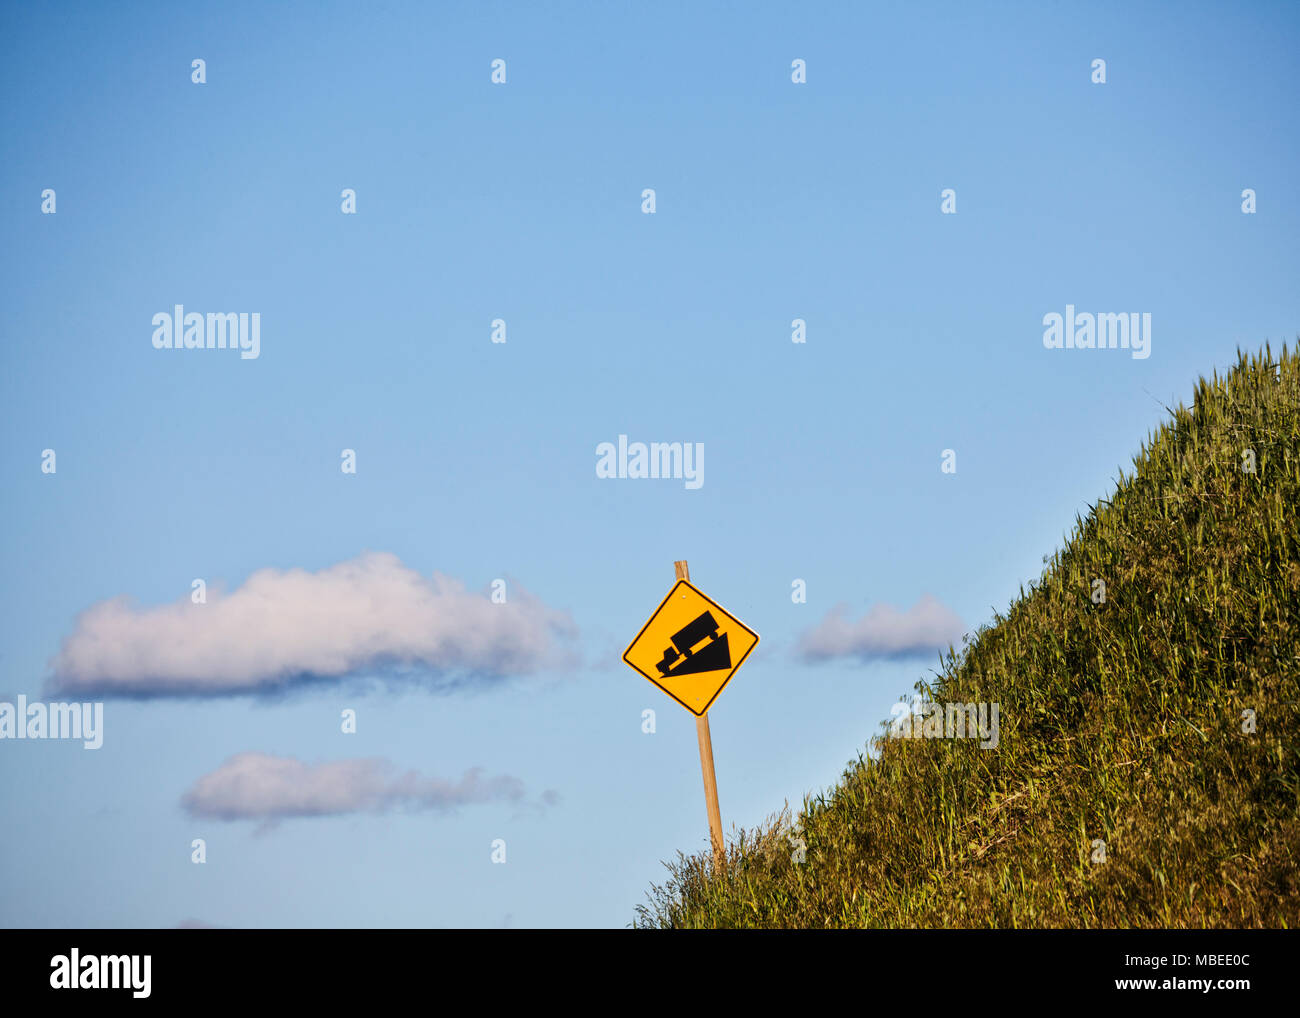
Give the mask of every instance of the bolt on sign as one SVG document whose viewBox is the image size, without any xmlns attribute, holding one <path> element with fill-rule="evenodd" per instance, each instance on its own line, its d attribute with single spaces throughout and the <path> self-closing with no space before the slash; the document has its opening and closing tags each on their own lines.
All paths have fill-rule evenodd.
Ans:
<svg viewBox="0 0 1300 1018">
<path fill-rule="evenodd" d="M 698 717 L 704 716 L 713 702 L 759 641 L 759 636 L 686 580 L 680 578 L 624 653 L 622 660 Z"/>
</svg>

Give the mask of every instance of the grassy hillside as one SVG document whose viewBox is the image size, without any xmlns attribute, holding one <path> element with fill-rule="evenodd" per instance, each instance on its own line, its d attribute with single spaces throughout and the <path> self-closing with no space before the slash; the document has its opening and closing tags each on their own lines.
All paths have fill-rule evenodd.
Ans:
<svg viewBox="0 0 1300 1018">
<path fill-rule="evenodd" d="M 795 818 L 807 857 L 794 863 L 788 813 L 728 845 L 728 865 L 717 873 L 707 855 L 680 856 L 637 913 L 637 926 L 1110 927 L 1300 926 L 1300 370 L 1300 355 L 1266 351 L 1242 357 L 1227 377 L 1199 381 L 1191 408 L 1180 406 L 1144 447 L 1112 496 L 1078 521 L 1065 547 L 1010 608 L 943 661 L 941 674 L 916 688 L 925 701 L 999 703 L 999 745 L 981 750 L 978 740 L 888 738 L 886 725 L 832 791 L 808 801 Z M 1105 581 L 1105 603 L 1094 603 L 1095 579 Z M 1096 838 L 1105 842 L 1105 862 L 1094 861 Z M 1255 732 L 1243 731 L 1246 710 L 1254 710 Z"/>
</svg>

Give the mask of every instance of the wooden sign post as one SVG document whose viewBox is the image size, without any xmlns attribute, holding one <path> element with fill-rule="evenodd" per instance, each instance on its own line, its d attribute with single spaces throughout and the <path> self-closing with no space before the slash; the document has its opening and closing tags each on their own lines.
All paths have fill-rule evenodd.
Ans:
<svg viewBox="0 0 1300 1018">
<path fill-rule="evenodd" d="M 708 717 L 706 713 L 696 716 L 697 735 L 707 809 L 715 865 L 719 870 L 725 866 L 725 857 L 722 824 Z M 688 563 L 684 560 L 674 562 L 676 578 L 690 582 Z"/>
<path fill-rule="evenodd" d="M 708 715 L 708 710 L 758 643 L 759 635 L 690 582 L 687 561 L 676 561 L 674 585 L 623 654 L 623 661 L 695 716 L 701 766 L 715 869 L 722 869 L 726 859 Z"/>
</svg>

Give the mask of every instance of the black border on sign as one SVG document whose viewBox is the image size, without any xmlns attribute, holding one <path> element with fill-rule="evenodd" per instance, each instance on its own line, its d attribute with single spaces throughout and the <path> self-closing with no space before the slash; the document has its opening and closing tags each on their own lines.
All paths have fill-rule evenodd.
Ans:
<svg viewBox="0 0 1300 1018">
<path fill-rule="evenodd" d="M 687 580 L 678 579 L 650 618 L 644 625 L 625 650 L 622 659 L 640 675 L 646 678 L 677 702 L 693 714 L 701 717 L 706 715 L 711 706 L 761 639 L 758 633 L 753 630 L 711 598 L 706 595 Z M 754 638 L 754 642 L 733 666 L 727 676 L 703 709 L 697 711 L 650 675 L 628 660 L 628 654 L 682 585 L 688 587 L 711 605 L 736 623 Z"/>
</svg>

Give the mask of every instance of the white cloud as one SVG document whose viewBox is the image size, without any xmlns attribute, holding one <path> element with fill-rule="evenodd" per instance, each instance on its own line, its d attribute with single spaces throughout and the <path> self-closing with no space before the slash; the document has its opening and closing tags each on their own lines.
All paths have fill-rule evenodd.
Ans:
<svg viewBox="0 0 1300 1018">
<path fill-rule="evenodd" d="M 222 820 L 252 819 L 270 823 L 286 818 L 326 816 L 365 812 L 382 813 L 396 809 L 417 810 L 450 810 L 458 806 L 495 801 L 521 802 L 524 797 L 524 782 L 512 776 L 485 777 L 481 768 L 470 769 L 456 782 L 422 776 L 415 772 L 395 773 L 392 763 L 382 758 L 355 758 L 317 764 L 256 752 L 244 752 L 231 757 L 216 770 L 199 778 L 181 800 L 183 807 L 194 817 Z"/>
<path fill-rule="evenodd" d="M 876 604 L 858 621 L 851 620 L 843 606 L 836 607 L 814 628 L 803 634 L 800 641 L 800 653 L 808 661 L 855 656 L 860 659 L 897 658 L 945 650 L 950 646 L 958 646 L 966 630 L 962 620 L 928 593 L 922 596 L 911 609 L 901 611 L 889 604 Z"/>
<path fill-rule="evenodd" d="M 563 642 L 575 634 L 571 620 L 513 585 L 506 604 L 494 604 L 486 594 L 468 592 L 462 583 L 438 573 L 427 579 L 387 553 L 369 553 L 318 571 L 263 569 L 251 574 L 242 586 L 227 595 L 209 589 L 206 604 L 193 604 L 188 596 L 168 605 L 141 608 L 124 596 L 100 602 L 83 613 L 52 663 L 48 690 L 63 694 L 159 696 L 227 695 L 274 692 L 300 679 L 336 679 L 367 671 L 409 671 L 445 685 L 470 678 L 488 679 L 531 672 L 564 659 Z"/>
</svg>

